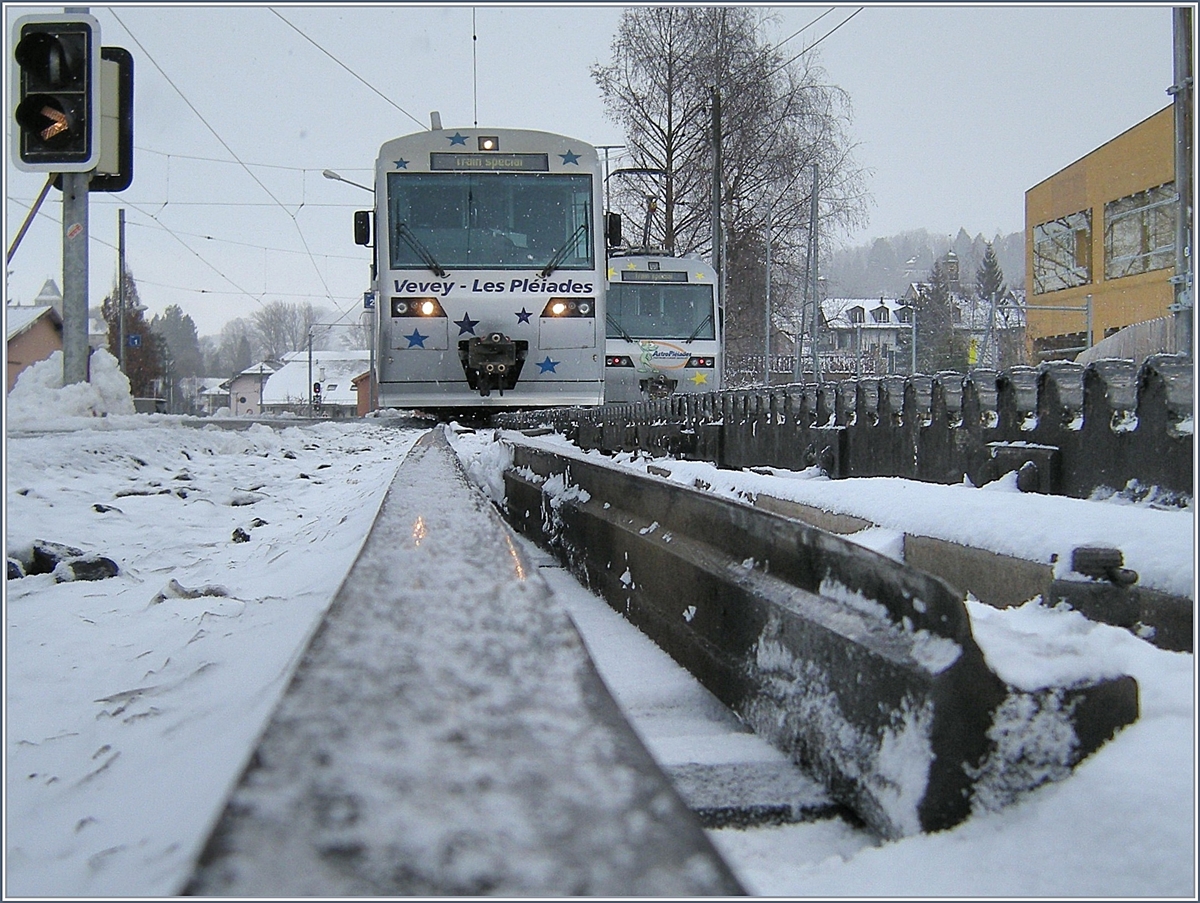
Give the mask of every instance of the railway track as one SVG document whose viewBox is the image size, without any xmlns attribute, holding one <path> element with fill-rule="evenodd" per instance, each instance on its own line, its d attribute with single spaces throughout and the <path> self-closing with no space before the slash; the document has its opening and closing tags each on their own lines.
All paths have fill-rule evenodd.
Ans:
<svg viewBox="0 0 1200 903">
<path fill-rule="evenodd" d="M 1048 768 L 1061 777 L 1139 715 L 1138 686 L 1130 676 L 1034 686 L 1006 682 L 987 666 L 960 596 L 944 582 L 798 519 L 609 465 L 593 455 L 515 432 L 497 433 L 504 515 L 525 538 L 516 542 L 464 472 L 441 427 L 431 430 L 400 468 L 371 534 L 307 651 L 205 848 L 187 892 L 204 894 L 519 893 L 741 893 L 740 887 L 701 829 L 844 817 L 880 840 L 951 827 L 969 816 L 973 802 L 1012 798 L 1044 780 Z M 598 614 L 563 605 L 577 577 L 686 671 L 704 717 L 638 719 L 639 688 L 622 696 L 619 665 L 607 666 L 586 622 Z M 1038 744 L 1047 725 L 1065 745 Z"/>
</svg>

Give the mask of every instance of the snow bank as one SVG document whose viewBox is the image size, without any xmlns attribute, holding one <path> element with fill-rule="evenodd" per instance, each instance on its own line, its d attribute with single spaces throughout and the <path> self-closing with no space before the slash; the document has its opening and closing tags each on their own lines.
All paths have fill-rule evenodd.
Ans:
<svg viewBox="0 0 1200 903">
<path fill-rule="evenodd" d="M 100 349 L 92 353 L 90 360 L 90 376 L 88 382 L 63 385 L 63 352 L 55 351 L 46 359 L 31 366 L 21 373 L 5 401 L 8 429 L 37 429 L 55 426 L 62 428 L 66 418 L 92 418 L 113 415 L 133 415 L 135 411 L 129 380 L 120 370 L 117 360 L 107 351 Z"/>
</svg>

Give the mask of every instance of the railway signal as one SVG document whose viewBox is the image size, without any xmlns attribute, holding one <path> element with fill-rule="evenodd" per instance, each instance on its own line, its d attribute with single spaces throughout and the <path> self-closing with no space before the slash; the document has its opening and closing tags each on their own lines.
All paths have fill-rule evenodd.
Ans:
<svg viewBox="0 0 1200 903">
<path fill-rule="evenodd" d="M 13 75 L 14 107 L 14 164 L 24 171 L 53 173 L 88 172 L 96 168 L 100 153 L 100 106 L 99 101 L 100 31 L 97 19 L 86 14 L 40 14 L 20 17 L 14 25 Z"/>
</svg>

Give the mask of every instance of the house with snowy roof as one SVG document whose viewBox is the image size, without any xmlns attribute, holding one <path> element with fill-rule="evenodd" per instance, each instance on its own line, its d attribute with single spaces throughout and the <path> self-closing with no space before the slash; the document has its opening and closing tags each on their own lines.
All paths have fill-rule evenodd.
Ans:
<svg viewBox="0 0 1200 903">
<path fill-rule="evenodd" d="M 186 377 L 179 380 L 179 387 L 190 408 L 195 412 L 204 415 L 212 415 L 222 408 L 230 407 L 229 380 L 218 377 Z"/>
<path fill-rule="evenodd" d="M 913 310 L 912 305 L 904 299 L 855 299 L 833 298 L 823 300 L 821 306 L 824 336 L 821 361 L 823 371 L 832 377 L 845 376 L 876 375 L 909 371 L 903 357 L 909 347 Z"/>
<path fill-rule="evenodd" d="M 262 402 L 267 381 L 282 365 L 280 361 L 264 360 L 235 375 L 228 383 L 229 396 L 228 405 L 232 416 L 257 416 L 263 413 Z"/>
<path fill-rule="evenodd" d="M 55 351 L 62 351 L 62 295 L 54 281 L 49 278 L 31 305 L 14 305 L 5 307 L 7 377 L 7 391 L 11 391 L 20 373 L 30 366 L 47 358 Z"/>
<path fill-rule="evenodd" d="M 285 355 L 282 365 L 265 380 L 262 398 L 263 412 L 269 414 L 293 413 L 307 415 L 311 401 L 313 414 L 329 417 L 353 417 L 358 415 L 358 395 L 355 380 L 369 370 L 371 352 L 364 350 L 326 350 L 322 351 L 299 351 Z"/>
</svg>

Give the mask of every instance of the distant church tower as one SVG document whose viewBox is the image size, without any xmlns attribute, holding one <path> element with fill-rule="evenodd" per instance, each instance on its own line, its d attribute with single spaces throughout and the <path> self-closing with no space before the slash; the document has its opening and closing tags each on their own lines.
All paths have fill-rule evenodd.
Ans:
<svg viewBox="0 0 1200 903">
<path fill-rule="evenodd" d="M 952 249 L 944 256 L 944 270 L 949 290 L 955 294 L 961 294 L 960 275 L 959 261 L 956 253 Z"/>
</svg>

